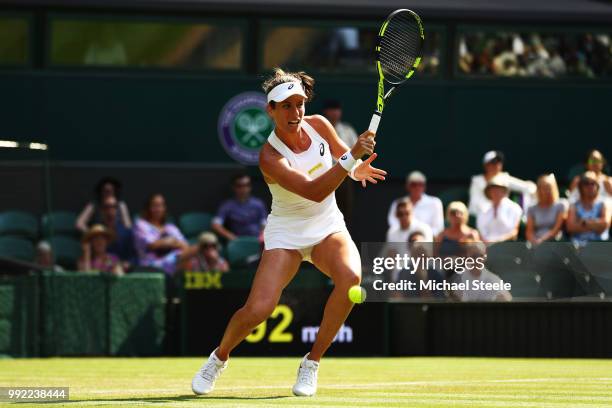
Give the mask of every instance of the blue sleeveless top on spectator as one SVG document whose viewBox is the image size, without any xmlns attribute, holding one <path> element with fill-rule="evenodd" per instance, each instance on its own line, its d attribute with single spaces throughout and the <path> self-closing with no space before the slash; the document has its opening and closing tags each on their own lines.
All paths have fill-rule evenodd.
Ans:
<svg viewBox="0 0 612 408">
<path fill-rule="evenodd" d="M 581 202 L 579 201 L 575 203 L 576 215 L 579 220 L 593 220 L 599 218 L 603 209 L 604 203 L 602 200 L 597 200 L 590 209 L 585 209 Z M 608 239 L 609 233 L 607 229 L 600 234 L 592 231 L 574 234 L 572 237 L 572 241 L 578 243 L 585 243 L 589 241 L 603 241 Z"/>
</svg>

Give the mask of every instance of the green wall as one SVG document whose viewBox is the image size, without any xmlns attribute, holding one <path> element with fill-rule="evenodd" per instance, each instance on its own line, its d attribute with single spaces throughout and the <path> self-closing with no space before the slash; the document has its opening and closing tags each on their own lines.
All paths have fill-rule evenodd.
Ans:
<svg viewBox="0 0 612 408">
<path fill-rule="evenodd" d="M 480 160 L 485 150 L 502 149 L 508 157 L 508 168 L 517 175 L 532 178 L 545 171 L 556 171 L 562 179 L 570 167 L 581 160 L 586 150 L 596 146 L 610 157 L 612 144 L 608 129 L 612 84 L 599 82 L 573 84 L 560 82 L 474 81 L 464 80 L 446 81 L 410 82 L 395 95 L 388 105 L 379 131 L 378 148 L 380 156 L 379 165 L 398 178 L 412 168 L 421 168 L 433 179 L 444 181 L 465 180 L 480 169 Z M 45 72 L 32 73 L 0 73 L 0 110 L 3 114 L 0 129 L 1 139 L 42 140 L 50 143 L 52 160 L 156 161 L 211 163 L 231 163 L 232 159 L 224 152 L 217 135 L 218 114 L 226 101 L 240 92 L 258 90 L 261 78 L 253 76 L 185 76 L 139 72 L 129 73 Z M 344 103 L 346 120 L 359 129 L 366 128 L 374 103 L 376 80 L 328 78 L 318 80 L 315 100 L 309 108 L 310 113 L 317 112 L 324 98 L 335 97 Z"/>
</svg>

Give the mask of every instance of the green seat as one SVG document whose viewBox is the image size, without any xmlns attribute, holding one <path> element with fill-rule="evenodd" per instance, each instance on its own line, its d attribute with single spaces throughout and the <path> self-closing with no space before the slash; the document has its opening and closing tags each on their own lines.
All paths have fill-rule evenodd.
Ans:
<svg viewBox="0 0 612 408">
<path fill-rule="evenodd" d="M 182 214 L 179 220 L 179 227 L 187 239 L 193 238 L 198 236 L 202 232 L 210 230 L 212 215 L 208 213 L 202 212 L 192 212 L 188 213 Z"/>
<path fill-rule="evenodd" d="M 452 187 L 442 191 L 438 194 L 438 198 L 442 201 L 444 209 L 447 207 L 450 202 L 455 201 L 460 201 L 467 205 L 469 198 L 469 193 L 467 188 L 463 187 Z"/>
<path fill-rule="evenodd" d="M 6 235 L 24 237 L 34 241 L 38 236 L 38 223 L 36 218 L 29 213 L 22 211 L 7 211 L 0 213 L 0 235 Z"/>
<path fill-rule="evenodd" d="M 77 218 L 77 213 L 66 211 L 55 211 L 50 213 L 49 213 L 42 216 L 41 221 L 43 235 L 47 237 L 55 235 L 59 235 L 75 237 L 79 237 L 79 232 L 75 226 Z"/>
<path fill-rule="evenodd" d="M 73 238 L 64 236 L 53 236 L 49 241 L 53 251 L 56 262 L 63 267 L 69 270 L 76 270 L 77 261 L 81 255 L 81 246 L 79 241 Z"/>
<path fill-rule="evenodd" d="M 0 256 L 17 259 L 22 261 L 33 262 L 35 253 L 33 244 L 29 240 L 19 237 L 13 237 L 5 236 L 0 238 Z"/>
<path fill-rule="evenodd" d="M 227 248 L 228 262 L 233 266 L 244 266 L 257 261 L 261 255 L 261 245 L 259 241 L 256 237 L 238 237 L 238 238 L 229 242 Z"/>
</svg>

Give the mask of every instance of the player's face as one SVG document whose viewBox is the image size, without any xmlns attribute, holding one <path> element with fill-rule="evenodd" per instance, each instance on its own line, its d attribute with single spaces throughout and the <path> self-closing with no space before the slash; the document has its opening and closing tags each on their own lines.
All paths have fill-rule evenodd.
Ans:
<svg viewBox="0 0 612 408">
<path fill-rule="evenodd" d="M 299 95 L 293 95 L 283 101 L 276 103 L 275 108 L 271 108 L 268 104 L 268 112 L 274 121 L 276 129 L 286 133 L 297 133 L 301 127 L 301 122 L 305 113 L 305 98 Z"/>
</svg>

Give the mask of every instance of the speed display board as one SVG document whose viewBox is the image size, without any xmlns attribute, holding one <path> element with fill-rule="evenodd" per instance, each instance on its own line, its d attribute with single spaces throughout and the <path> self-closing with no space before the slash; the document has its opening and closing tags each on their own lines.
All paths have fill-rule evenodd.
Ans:
<svg viewBox="0 0 612 408">
<path fill-rule="evenodd" d="M 317 288 L 289 288 L 284 291 L 278 304 L 269 318 L 254 329 L 252 333 L 234 350 L 233 355 L 254 356 L 284 356 L 303 355 L 309 351 L 316 337 L 326 303 L 332 288 L 327 286 Z M 224 276 L 208 277 L 202 276 L 195 279 L 186 280 L 182 302 L 183 318 L 183 355 L 207 355 L 218 345 L 228 321 L 236 310 L 244 304 L 249 292 L 249 288 L 226 288 L 223 283 Z M 332 355 L 386 355 L 386 332 L 385 303 L 365 303 L 354 307 L 349 317 L 340 330 L 327 354 Z M 216 282 L 211 285 L 195 285 L 194 281 L 205 282 Z"/>
</svg>

